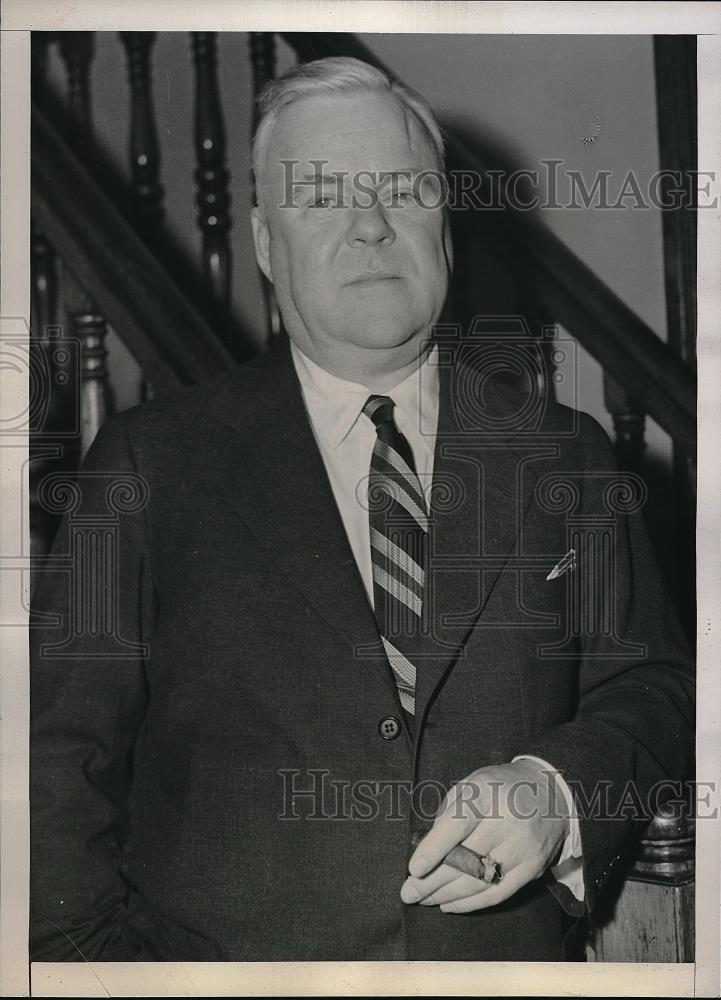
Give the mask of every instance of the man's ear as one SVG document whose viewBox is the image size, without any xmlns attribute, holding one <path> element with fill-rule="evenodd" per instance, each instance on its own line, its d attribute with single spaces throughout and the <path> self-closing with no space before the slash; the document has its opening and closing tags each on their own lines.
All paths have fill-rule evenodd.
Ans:
<svg viewBox="0 0 721 1000">
<path fill-rule="evenodd" d="M 454 252 L 450 222 L 450 218 L 447 208 L 444 212 L 443 229 L 443 243 L 445 256 L 448 268 L 449 276 L 452 274 L 454 262 Z"/>
<path fill-rule="evenodd" d="M 251 221 L 256 259 L 259 267 L 267 279 L 272 283 L 273 279 L 270 261 L 270 234 L 267 221 L 260 208 L 256 206 L 251 209 Z"/>
</svg>

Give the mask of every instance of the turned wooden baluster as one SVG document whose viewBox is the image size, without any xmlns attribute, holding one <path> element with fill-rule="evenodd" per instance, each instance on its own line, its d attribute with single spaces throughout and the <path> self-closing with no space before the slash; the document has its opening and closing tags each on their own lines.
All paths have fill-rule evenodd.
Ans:
<svg viewBox="0 0 721 1000">
<path fill-rule="evenodd" d="M 56 527 L 56 518 L 39 502 L 39 484 L 44 475 L 57 468 L 57 461 L 62 455 L 61 445 L 50 438 L 62 424 L 62 397 L 57 391 L 55 356 L 50 340 L 56 342 L 61 335 L 58 307 L 59 302 L 58 261 L 54 249 L 41 228 L 31 219 L 30 247 L 31 261 L 30 344 L 30 397 L 40 404 L 31 410 L 29 449 L 29 505 L 30 551 L 34 565 L 49 549 Z M 31 91 L 33 101 L 42 108 L 46 107 L 47 97 L 48 46 L 52 36 L 46 32 L 32 32 L 31 37 Z M 33 379 L 37 385 L 33 393 Z"/>
<path fill-rule="evenodd" d="M 159 180 L 160 168 L 160 153 L 152 94 L 151 52 L 156 38 L 156 32 L 119 32 L 126 54 L 131 101 L 131 113 L 129 143 L 129 152 L 137 227 L 146 241 L 152 246 L 164 217 L 164 190 Z"/>
<path fill-rule="evenodd" d="M 259 94 L 266 82 L 274 78 L 276 65 L 276 45 L 275 32 L 249 32 L 249 39 L 250 53 L 252 64 L 254 89 L 255 95 Z M 253 123 L 254 129 L 257 124 L 257 108 L 254 113 Z"/>
<path fill-rule="evenodd" d="M 615 451 L 619 468 L 635 472 L 641 472 L 646 447 L 645 436 L 645 415 L 630 396 L 622 390 L 614 380 L 604 372 L 603 380 L 604 390 L 604 403 L 613 420 L 615 435 Z"/>
<path fill-rule="evenodd" d="M 86 449 L 92 441 L 100 426 L 109 414 L 110 391 L 108 382 L 107 355 L 105 344 L 107 325 L 104 318 L 93 311 L 85 313 L 80 312 L 73 315 L 75 331 L 82 343 L 81 364 L 81 394 L 80 401 L 81 439 Z"/>
<path fill-rule="evenodd" d="M 276 41 L 274 32 L 249 32 L 249 46 L 253 77 L 253 134 L 257 127 L 259 117 L 256 101 L 267 81 L 274 78 L 276 65 Z M 269 344 L 282 334 L 281 319 L 273 285 L 261 274 L 261 279 L 268 320 L 268 338 Z"/>
<path fill-rule="evenodd" d="M 84 147 L 89 151 L 92 146 L 92 137 L 90 129 L 90 70 L 94 54 L 94 32 L 62 32 L 60 36 L 60 50 L 65 65 L 67 81 L 67 105 L 70 123 L 75 132 L 74 139 L 79 148 Z"/>
<path fill-rule="evenodd" d="M 165 214 L 164 203 L 164 189 L 160 181 L 160 167 L 161 161 L 152 91 L 151 53 L 156 37 L 156 32 L 119 32 L 126 54 L 131 101 L 131 112 L 128 149 L 134 198 L 134 223 L 146 243 L 151 249 L 157 246 Z M 141 397 L 146 400 L 153 398 L 153 388 L 147 380 L 142 380 Z"/>
<path fill-rule="evenodd" d="M 198 222 L 202 235 L 202 255 L 203 273 L 214 303 L 220 314 L 226 313 L 230 303 L 231 271 L 231 254 L 228 234 L 231 223 L 229 214 L 230 196 L 228 192 L 229 173 L 225 166 L 225 137 L 222 110 L 217 79 L 216 32 L 192 32 L 192 49 L 195 72 L 195 100 L 194 133 L 197 163 L 196 169 Z"/>
<path fill-rule="evenodd" d="M 112 402 L 105 364 L 107 354 L 105 343 L 108 328 L 106 320 L 81 289 L 77 279 L 83 276 L 73 276 L 66 268 L 64 286 L 67 306 L 74 332 L 80 343 L 81 357 L 80 383 L 76 388 L 81 413 L 79 450 L 81 459 L 92 442 L 100 426 L 111 411 Z M 77 149 L 86 164 L 92 164 L 94 147 L 91 124 L 90 69 L 94 53 L 94 36 L 92 32 L 70 32 L 61 34 L 60 48 L 67 72 L 67 100 Z"/>
<path fill-rule="evenodd" d="M 42 229 L 36 223 L 31 222 L 31 324 L 32 336 L 39 341 L 47 340 L 47 328 L 57 326 L 59 313 L 58 309 L 59 295 L 57 255 Z"/>
<path fill-rule="evenodd" d="M 31 220 L 31 328 L 33 337 L 44 340 L 47 327 L 58 325 L 58 264 L 55 252 L 41 228 Z M 47 102 L 48 38 L 47 32 L 32 32 L 31 37 L 31 89 L 33 101 L 40 107 L 45 109 Z"/>
</svg>

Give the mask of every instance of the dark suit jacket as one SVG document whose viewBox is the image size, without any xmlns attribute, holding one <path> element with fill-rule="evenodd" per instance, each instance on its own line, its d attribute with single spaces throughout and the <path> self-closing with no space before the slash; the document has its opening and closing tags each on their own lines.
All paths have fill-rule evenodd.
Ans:
<svg viewBox="0 0 721 1000">
<path fill-rule="evenodd" d="M 631 493 L 618 492 L 610 443 L 594 420 L 541 398 L 535 406 L 485 386 L 461 353 L 442 373 L 427 599 L 433 627 L 418 653 L 416 734 L 385 740 L 378 731 L 381 719 L 402 716 L 393 680 L 307 418 L 287 344 L 218 380 L 133 409 L 105 423 L 86 460 L 77 495 L 55 497 L 71 506 L 34 599 L 32 638 L 32 956 L 37 960 L 210 960 L 559 959 L 568 917 L 584 912 L 552 879 L 538 880 L 495 909 L 458 917 L 400 903 L 413 832 L 427 828 L 444 789 L 477 768 L 529 752 L 557 766 L 580 799 L 599 806 L 581 819 L 586 903 L 591 908 L 633 826 L 633 818 L 613 814 L 631 781 L 643 801 L 656 781 L 687 774 L 692 730 L 692 668 L 677 625 L 661 593 L 640 510 Z M 548 571 L 572 547 L 576 568 L 549 582 Z M 316 790 L 317 796 L 289 801 L 290 788 Z M 407 792 L 413 784 L 426 790 L 414 809 Z M 590 586 L 594 595 L 588 607 L 575 599 Z"/>
</svg>

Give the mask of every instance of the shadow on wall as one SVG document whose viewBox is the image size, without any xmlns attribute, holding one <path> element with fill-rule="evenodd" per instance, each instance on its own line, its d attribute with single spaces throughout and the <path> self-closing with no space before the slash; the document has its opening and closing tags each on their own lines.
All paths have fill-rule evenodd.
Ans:
<svg viewBox="0 0 721 1000">
<path fill-rule="evenodd" d="M 467 193 L 463 208 L 457 208 L 451 214 L 455 259 L 449 304 L 444 319 L 461 325 L 466 332 L 475 316 L 522 316 L 534 334 L 540 334 L 541 326 L 550 322 L 539 303 L 530 299 L 524 277 L 530 265 L 521 243 L 524 219 L 538 221 L 539 212 L 533 209 L 512 218 L 509 210 L 473 207 L 473 197 Z M 639 473 L 646 479 L 648 490 L 645 517 L 658 565 L 671 600 L 680 613 L 690 642 L 694 644 L 695 595 L 681 592 L 681 581 L 686 578 L 679 561 L 673 471 L 671 464 L 654 453 L 646 453 Z M 486 136 L 482 137 L 460 119 L 446 119 L 445 124 L 490 174 L 509 175 L 521 169 L 521 163 L 514 158 L 511 148 Z M 478 194 L 483 205 L 496 204 L 487 177 L 478 179 Z M 597 417 L 594 401 L 582 383 L 579 387 L 579 407 Z M 519 183 L 516 193 L 520 201 L 529 200 L 534 190 L 526 178 L 525 185 Z M 518 377 L 510 375 L 498 380 L 518 385 Z M 455 166 L 449 161 L 449 171 Z"/>
</svg>

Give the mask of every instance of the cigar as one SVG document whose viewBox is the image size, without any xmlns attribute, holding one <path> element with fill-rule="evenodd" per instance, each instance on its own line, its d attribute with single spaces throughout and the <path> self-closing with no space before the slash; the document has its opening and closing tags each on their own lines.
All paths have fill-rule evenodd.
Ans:
<svg viewBox="0 0 721 1000">
<path fill-rule="evenodd" d="M 480 855 L 462 845 L 457 845 L 447 853 L 442 862 L 459 871 L 486 883 L 499 882 L 503 877 L 499 864 L 489 855 Z M 424 835 L 416 832 L 412 838 L 412 845 L 414 849 L 418 846 Z"/>
</svg>

